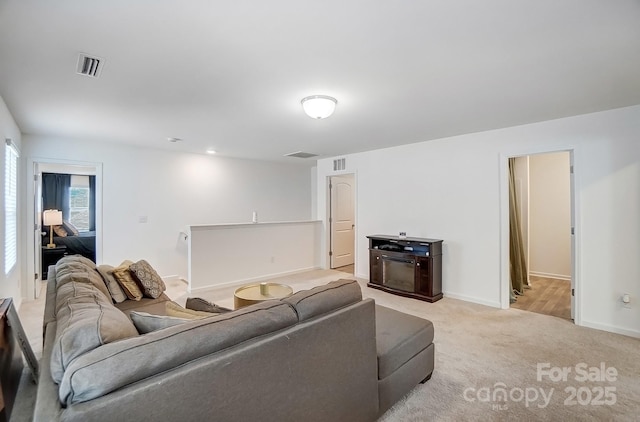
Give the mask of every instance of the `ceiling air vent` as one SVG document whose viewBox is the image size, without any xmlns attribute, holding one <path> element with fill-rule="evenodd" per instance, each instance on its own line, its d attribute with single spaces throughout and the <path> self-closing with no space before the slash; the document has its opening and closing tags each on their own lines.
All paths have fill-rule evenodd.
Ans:
<svg viewBox="0 0 640 422">
<path fill-rule="evenodd" d="M 339 159 L 334 159 L 333 162 L 333 170 L 336 171 L 341 171 L 346 169 L 346 160 L 345 158 L 341 158 Z"/>
<path fill-rule="evenodd" d="M 83 53 L 80 53 L 79 55 L 77 67 L 77 73 L 83 75 L 95 78 L 99 77 L 104 63 L 103 59 L 97 57 L 93 57 Z"/>
<path fill-rule="evenodd" d="M 299 151 L 297 152 L 287 154 L 283 155 L 287 157 L 304 158 L 309 158 L 319 156 L 316 154 Z"/>
</svg>

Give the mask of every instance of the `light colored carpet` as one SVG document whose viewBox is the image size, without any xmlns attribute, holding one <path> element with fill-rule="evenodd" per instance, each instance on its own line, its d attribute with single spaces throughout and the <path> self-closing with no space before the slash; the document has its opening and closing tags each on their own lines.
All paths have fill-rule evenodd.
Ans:
<svg viewBox="0 0 640 422">
<path fill-rule="evenodd" d="M 365 288 L 365 296 L 374 298 L 376 302 L 432 321 L 435 329 L 436 362 L 432 379 L 414 390 L 385 414 L 380 421 L 501 421 L 505 420 L 532 421 L 614 420 L 619 421 L 638 421 L 640 417 L 640 340 L 615 334 L 577 326 L 568 320 L 514 309 L 502 310 L 447 298 L 432 304 L 402 298 Z M 575 366 L 584 363 L 587 367 L 600 367 L 601 363 L 616 370 L 618 374 L 615 381 L 584 382 Z M 556 367 L 571 369 L 566 381 L 553 382 L 544 374 L 539 382 L 537 365 L 548 363 L 549 369 Z M 502 386 L 509 394 L 507 400 L 494 400 L 494 394 Z M 521 400 L 521 392 L 529 397 L 528 404 L 526 397 Z M 578 394 L 572 401 L 571 391 Z M 550 399 L 546 405 L 543 394 Z"/>
<path fill-rule="evenodd" d="M 567 320 L 513 309 L 501 310 L 453 299 L 445 298 L 433 304 L 397 296 L 366 287 L 366 280 L 358 280 L 362 287 L 364 297 L 371 297 L 379 304 L 430 320 L 434 323 L 436 352 L 435 370 L 431 381 L 418 386 L 384 415 L 379 422 L 414 421 L 554 421 L 593 420 L 638 421 L 640 413 L 640 340 L 606 332 L 576 326 Z M 167 283 L 167 294 L 183 306 L 188 296 L 199 296 L 223 306 L 233 308 L 233 287 L 204 291 L 187 295 L 185 282 L 174 280 Z M 291 285 L 295 291 L 306 289 L 340 278 L 354 278 L 345 273 L 329 270 L 319 270 L 271 280 Z M 616 381 L 576 381 L 576 366 L 583 363 L 590 367 L 600 367 L 601 363 L 617 371 Z M 38 305 L 31 302 L 21 310 L 29 313 L 26 331 L 36 349 L 42 335 L 37 326 Z M 537 365 L 546 363 L 551 367 L 571 368 L 566 381 L 554 382 L 546 376 L 537 380 Z M 506 400 L 493 400 L 493 394 L 502 386 L 509 394 Z M 564 403 L 570 398 L 572 388 L 577 394 L 573 404 Z M 29 397 L 23 397 L 22 408 L 30 406 Z M 598 405 L 598 398 L 607 404 Z M 530 399 L 521 398 L 520 391 Z M 546 403 L 542 395 L 550 399 Z"/>
</svg>

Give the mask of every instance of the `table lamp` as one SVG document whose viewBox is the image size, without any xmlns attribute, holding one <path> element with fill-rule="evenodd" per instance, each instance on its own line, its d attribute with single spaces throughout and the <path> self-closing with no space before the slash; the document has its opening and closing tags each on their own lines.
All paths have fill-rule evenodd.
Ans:
<svg viewBox="0 0 640 422">
<path fill-rule="evenodd" d="M 48 245 L 47 243 L 47 248 L 54 248 L 57 246 L 53 242 L 53 225 L 62 225 L 62 212 L 55 209 L 45 210 L 43 213 L 43 225 L 49 226 L 50 234 L 50 241 Z"/>
</svg>

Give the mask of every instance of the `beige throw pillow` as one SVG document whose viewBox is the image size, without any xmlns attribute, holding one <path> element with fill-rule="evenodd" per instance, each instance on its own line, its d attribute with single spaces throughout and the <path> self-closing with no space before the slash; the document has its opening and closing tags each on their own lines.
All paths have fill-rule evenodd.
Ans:
<svg viewBox="0 0 640 422">
<path fill-rule="evenodd" d="M 79 235 L 79 231 L 78 230 L 73 224 L 68 221 L 63 221 L 63 226 L 65 230 L 66 230 L 68 235 L 73 236 L 77 236 Z"/>
<path fill-rule="evenodd" d="M 65 237 L 67 236 L 67 232 L 62 225 L 55 225 L 57 226 L 53 226 L 53 229 L 55 236 L 60 237 Z"/>
<path fill-rule="evenodd" d="M 168 300 L 165 304 L 165 310 L 167 315 L 169 316 L 187 319 L 199 319 L 214 316 L 218 314 L 201 311 L 197 311 L 184 308 L 176 303 Z"/>
<path fill-rule="evenodd" d="M 113 269 L 112 273 L 114 277 L 120 285 L 128 298 L 132 300 L 138 301 L 142 299 L 143 294 L 132 274 L 129 270 L 130 265 L 134 262 L 127 260 L 125 260 L 117 267 Z"/>
<path fill-rule="evenodd" d="M 166 286 L 163 280 L 149 263 L 145 260 L 141 260 L 130 265 L 129 270 L 137 279 L 142 288 L 144 296 L 156 299 L 166 290 Z"/>
</svg>

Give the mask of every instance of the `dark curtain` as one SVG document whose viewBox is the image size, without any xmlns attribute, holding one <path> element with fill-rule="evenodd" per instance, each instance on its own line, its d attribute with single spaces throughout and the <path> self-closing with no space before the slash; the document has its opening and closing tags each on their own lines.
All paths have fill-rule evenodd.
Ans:
<svg viewBox="0 0 640 422">
<path fill-rule="evenodd" d="M 509 158 L 509 212 L 510 234 L 510 263 L 511 303 L 515 302 L 516 298 L 515 294 L 524 294 L 524 288 L 529 288 L 528 275 L 521 228 L 518 201 L 515 185 L 515 174 L 514 172 L 515 158 Z"/>
<path fill-rule="evenodd" d="M 90 197 L 89 198 L 89 230 L 94 231 L 96 230 L 95 226 L 95 222 L 96 218 L 95 219 L 96 197 L 96 185 L 95 176 L 89 176 Z"/>
<path fill-rule="evenodd" d="M 62 174 L 42 173 L 42 184 L 43 210 L 56 209 L 62 211 L 63 219 L 68 221 L 69 217 L 69 190 L 71 178 L 71 175 L 67 174 Z"/>
</svg>

